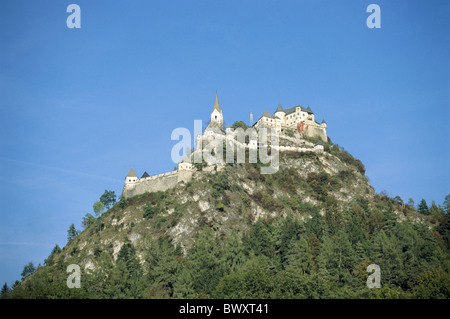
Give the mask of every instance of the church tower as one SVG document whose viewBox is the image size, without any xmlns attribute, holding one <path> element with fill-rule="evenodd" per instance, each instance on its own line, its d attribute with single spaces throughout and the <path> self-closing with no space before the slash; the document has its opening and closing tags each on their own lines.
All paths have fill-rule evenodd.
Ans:
<svg viewBox="0 0 450 319">
<path fill-rule="evenodd" d="M 219 104 L 217 93 L 216 94 L 215 101 L 213 109 L 211 113 L 211 118 L 210 127 L 219 128 L 217 129 L 223 130 L 223 114 Z"/>
</svg>

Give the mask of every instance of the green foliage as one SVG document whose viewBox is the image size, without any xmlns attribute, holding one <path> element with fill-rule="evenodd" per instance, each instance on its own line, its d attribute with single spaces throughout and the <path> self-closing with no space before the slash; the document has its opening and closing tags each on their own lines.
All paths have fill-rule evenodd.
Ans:
<svg viewBox="0 0 450 319">
<path fill-rule="evenodd" d="M 44 265 L 47 266 L 51 265 L 55 256 L 56 255 L 61 252 L 61 248 L 56 244 L 54 248 L 52 250 L 50 254 L 47 259 L 44 260 Z"/>
<path fill-rule="evenodd" d="M 105 205 L 100 201 L 96 201 L 93 206 L 93 209 L 95 217 L 99 217 L 103 212 L 105 208 Z"/>
<path fill-rule="evenodd" d="M 9 298 L 10 290 L 10 289 L 7 284 L 6 281 L 5 283 L 2 287 L 2 288 L 0 292 L 0 299 L 5 299 Z"/>
<path fill-rule="evenodd" d="M 107 210 L 109 209 L 115 204 L 116 200 L 116 196 L 114 191 L 109 190 L 105 190 L 104 194 L 101 195 L 100 200 L 100 201 L 104 206 Z"/>
<path fill-rule="evenodd" d="M 353 202 L 344 207 L 340 201 L 331 195 L 336 183 L 351 182 L 352 174 L 345 170 L 338 174 L 338 182 L 330 175 L 323 173 L 310 174 L 305 180 L 294 169 L 281 169 L 277 174 L 257 178 L 258 187 L 265 186 L 267 191 L 256 190 L 251 197 L 234 184 L 234 180 L 223 172 L 208 176 L 212 191 L 216 193 L 215 206 L 217 210 L 210 216 L 203 215 L 202 228 L 193 230 L 198 232 L 186 247 L 175 246 L 171 238 L 166 236 L 169 225 L 174 226 L 183 214 L 188 215 L 194 204 L 191 200 L 181 205 L 171 193 L 157 192 L 131 198 L 126 204 L 143 207 L 143 215 L 148 221 L 134 217 L 129 223 L 133 229 L 126 229 L 121 241 L 135 231 L 143 235 L 141 221 L 146 228 L 142 241 L 132 244 L 125 239 L 115 262 L 112 256 L 114 249 L 112 243 L 104 244 L 95 237 L 103 238 L 97 232 L 103 229 L 117 229 L 107 223 L 107 215 L 86 223 L 89 228 L 86 232 L 94 241 L 87 240 L 89 247 L 80 250 L 78 241 L 71 242 L 62 250 L 56 245 L 44 263 L 44 267 L 35 268 L 31 262 L 24 269 L 21 280 L 8 289 L 7 285 L 2 288 L 1 298 L 391 298 L 449 298 L 449 269 L 450 217 L 432 204 L 429 209 L 431 215 L 422 219 L 436 220 L 430 225 L 406 220 L 398 221 L 397 214 L 403 205 L 399 199 L 394 200 L 386 196 L 376 196 L 374 200 L 355 196 Z M 83 272 L 82 289 L 68 289 L 65 281 L 67 277 L 66 268 L 68 264 L 79 262 L 88 258 L 96 265 L 94 270 Z M 241 225 L 234 224 L 230 229 L 222 228 L 217 217 L 234 208 L 243 209 Z M 382 289 L 366 288 L 367 266 L 374 263 L 381 267 Z M 282 210 L 283 216 L 256 219 L 251 209 L 253 200 L 268 210 Z M 111 211 L 110 218 L 115 219 L 126 216 L 118 204 Z M 303 203 L 304 193 L 322 199 L 314 205 Z M 78 232 L 72 224 L 68 236 L 69 241 L 77 236 Z M 300 184 L 303 192 L 295 192 Z"/>
<path fill-rule="evenodd" d="M 422 199 L 417 208 L 417 211 L 422 214 L 425 215 L 429 215 L 429 211 L 428 206 L 425 200 L 426 199 Z"/>
<path fill-rule="evenodd" d="M 440 223 L 439 224 L 436 228 L 436 230 L 442 237 L 444 243 L 447 250 L 450 250 L 450 214 L 448 213 L 440 219 Z"/>
<path fill-rule="evenodd" d="M 220 197 L 225 191 L 230 189 L 230 183 L 229 183 L 227 175 L 224 173 L 222 173 L 215 177 L 212 183 L 212 187 L 213 189 L 211 195 L 214 197 Z"/>
<path fill-rule="evenodd" d="M 216 209 L 219 211 L 224 211 L 225 207 L 225 205 L 221 202 L 216 205 Z"/>
<path fill-rule="evenodd" d="M 80 231 L 76 230 L 74 224 L 71 224 L 68 230 L 67 235 L 68 242 L 69 242 L 73 239 L 79 235 Z"/>
<path fill-rule="evenodd" d="M 236 123 L 235 121 L 231 127 L 232 128 L 234 129 L 241 128 L 245 131 L 248 127 L 243 121 L 236 121 Z"/>
<path fill-rule="evenodd" d="M 22 280 L 23 280 L 27 277 L 32 274 L 36 271 L 36 268 L 32 262 L 29 262 L 29 263 L 25 265 L 23 270 L 21 274 Z"/>
<path fill-rule="evenodd" d="M 95 222 L 96 218 L 92 215 L 88 213 L 83 217 L 82 221 L 82 225 L 84 229 L 86 229 L 90 227 Z"/>
<path fill-rule="evenodd" d="M 293 138 L 295 135 L 295 130 L 291 129 L 285 129 L 284 132 L 286 135 Z"/>
<path fill-rule="evenodd" d="M 360 173 L 363 175 L 365 174 L 365 167 L 362 162 L 358 159 L 356 159 L 342 147 L 336 144 L 332 144 L 328 142 L 324 144 L 324 150 L 335 156 L 336 156 L 342 161 L 347 164 L 354 166 L 358 171 Z"/>
<path fill-rule="evenodd" d="M 141 266 L 137 258 L 134 246 L 129 243 L 124 243 L 121 248 L 118 254 L 116 264 L 112 270 L 108 277 L 108 284 L 105 290 L 106 295 L 110 298 L 116 299 L 133 298 L 131 299 L 142 298 L 143 283 L 142 278 L 142 271 Z"/>
<path fill-rule="evenodd" d="M 129 203 L 129 200 L 125 198 L 121 197 L 121 198 L 118 204 L 119 208 L 123 209 L 127 207 Z"/>
<path fill-rule="evenodd" d="M 149 203 L 147 203 L 144 207 L 143 216 L 144 218 L 149 219 L 153 217 L 155 213 L 157 213 L 159 211 L 159 207 L 158 206 L 154 206 Z"/>
<path fill-rule="evenodd" d="M 425 271 L 420 275 L 417 286 L 415 290 L 415 296 L 420 299 L 450 299 L 450 273 L 445 272 L 441 269 L 437 268 L 429 271 Z"/>
<path fill-rule="evenodd" d="M 449 194 L 445 196 L 445 199 L 443 203 L 444 209 L 447 214 L 449 214 L 450 210 L 450 194 Z"/>
</svg>

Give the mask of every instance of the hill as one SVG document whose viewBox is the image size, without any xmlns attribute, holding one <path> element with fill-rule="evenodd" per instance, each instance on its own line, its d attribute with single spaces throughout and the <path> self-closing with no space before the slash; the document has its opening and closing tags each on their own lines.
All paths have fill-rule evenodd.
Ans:
<svg viewBox="0 0 450 319">
<path fill-rule="evenodd" d="M 448 298 L 450 285 L 449 268 L 449 217 L 442 211 L 428 215 L 419 214 L 414 208 L 402 202 L 374 192 L 365 174 L 364 165 L 342 148 L 329 141 L 324 143 L 324 152 L 280 152 L 280 168 L 276 174 L 260 174 L 261 163 L 230 164 L 207 171 L 201 168 L 194 173 L 192 179 L 164 192 L 147 193 L 121 200 L 95 220 L 61 250 L 54 253 L 32 274 L 16 285 L 7 297 L 18 298 Z M 366 270 L 369 264 L 378 264 L 381 270 L 382 289 L 369 289 L 366 284 L 368 274 Z M 81 267 L 81 289 L 68 289 L 66 267 L 74 263 Z M 314 145 L 315 139 L 283 136 L 280 145 Z"/>
</svg>

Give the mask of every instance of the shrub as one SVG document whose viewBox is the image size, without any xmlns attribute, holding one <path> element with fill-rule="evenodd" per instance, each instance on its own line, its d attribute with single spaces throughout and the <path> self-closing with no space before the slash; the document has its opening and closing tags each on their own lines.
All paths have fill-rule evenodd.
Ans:
<svg viewBox="0 0 450 319">
<path fill-rule="evenodd" d="M 159 210 L 157 206 L 153 206 L 148 203 L 144 206 L 144 208 L 143 217 L 147 219 L 148 219 L 152 218 L 155 213 Z"/>
</svg>

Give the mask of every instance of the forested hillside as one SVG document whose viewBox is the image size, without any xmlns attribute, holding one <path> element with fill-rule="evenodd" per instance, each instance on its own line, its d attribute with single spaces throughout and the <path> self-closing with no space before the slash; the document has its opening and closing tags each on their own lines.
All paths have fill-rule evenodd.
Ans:
<svg viewBox="0 0 450 319">
<path fill-rule="evenodd" d="M 43 266 L 31 270 L 10 289 L 4 286 L 2 298 L 450 298 L 450 280 L 449 270 L 450 226 L 448 207 L 434 205 L 418 212 L 411 204 L 406 204 L 398 197 L 392 198 L 384 194 L 376 194 L 365 176 L 364 165 L 340 147 L 328 142 L 323 153 L 281 153 L 279 172 L 272 175 L 259 175 L 258 164 L 227 165 L 223 170 L 211 172 L 197 171 L 192 181 L 163 192 L 140 195 L 126 200 L 122 199 L 101 215 L 84 220 L 85 229 L 79 234 L 73 229 L 67 245 L 61 249 L 55 248 Z M 69 289 L 66 284 L 68 264 L 76 264 L 81 266 L 81 288 Z M 381 288 L 368 289 L 366 282 L 369 275 L 366 271 L 369 264 L 378 264 L 381 270 Z"/>
</svg>

